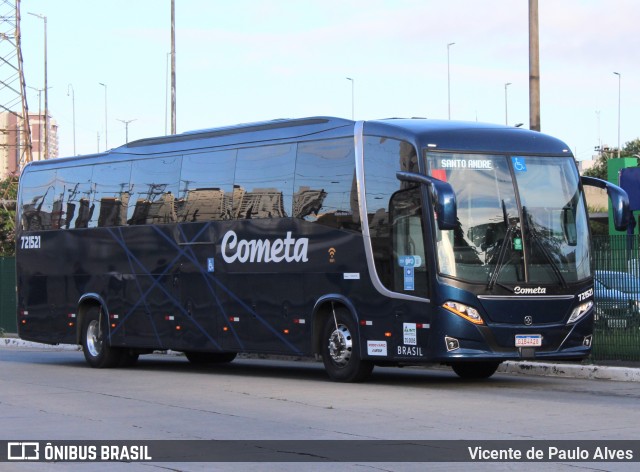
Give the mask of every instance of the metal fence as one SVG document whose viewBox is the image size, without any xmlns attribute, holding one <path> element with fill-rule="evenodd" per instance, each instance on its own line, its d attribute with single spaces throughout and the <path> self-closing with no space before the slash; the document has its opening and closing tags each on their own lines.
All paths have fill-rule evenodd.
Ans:
<svg viewBox="0 0 640 472">
<path fill-rule="evenodd" d="M 595 290 L 596 318 L 592 356 L 593 361 L 640 361 L 640 236 L 620 235 L 618 236 L 594 236 L 593 241 L 593 268 L 595 272 Z"/>
<path fill-rule="evenodd" d="M 15 271 L 15 257 L 5 257 L 0 259 L 0 335 L 2 332 L 9 333 L 16 333 L 16 294 Z"/>
</svg>

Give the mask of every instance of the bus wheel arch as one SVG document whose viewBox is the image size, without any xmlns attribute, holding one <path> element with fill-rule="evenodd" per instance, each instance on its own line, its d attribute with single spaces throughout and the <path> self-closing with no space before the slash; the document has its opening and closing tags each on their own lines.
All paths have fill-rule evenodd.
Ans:
<svg viewBox="0 0 640 472">
<path fill-rule="evenodd" d="M 327 373 L 332 380 L 344 382 L 359 382 L 365 380 L 371 373 L 374 366 L 372 362 L 362 359 L 362 354 L 358 329 L 357 317 L 349 306 L 336 300 L 330 300 L 319 306 L 315 313 L 314 320 L 314 352 L 320 353 Z"/>
<path fill-rule="evenodd" d="M 84 297 L 80 302 L 77 308 L 76 319 L 76 344 L 82 345 L 83 323 L 84 320 L 87 315 L 87 313 L 94 309 L 102 309 L 102 305 L 99 299 L 91 297 Z"/>
<path fill-rule="evenodd" d="M 312 353 L 319 356 L 322 352 L 323 336 L 323 330 L 328 319 L 333 319 L 333 312 L 339 310 L 348 310 L 356 324 L 357 322 L 357 316 L 353 307 L 349 302 L 339 295 L 330 295 L 321 298 L 317 301 L 313 309 L 312 336 Z"/>
</svg>

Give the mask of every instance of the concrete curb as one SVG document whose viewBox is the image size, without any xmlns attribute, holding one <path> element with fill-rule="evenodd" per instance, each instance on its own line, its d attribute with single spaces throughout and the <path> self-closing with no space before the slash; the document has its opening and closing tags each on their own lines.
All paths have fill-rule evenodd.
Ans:
<svg viewBox="0 0 640 472">
<path fill-rule="evenodd" d="M 592 365 L 535 362 L 529 361 L 507 361 L 500 366 L 497 372 L 511 374 L 558 377 L 597 380 L 603 380 L 629 382 L 640 382 L 640 368 Z M 80 346 L 67 344 L 51 345 L 27 341 L 12 337 L 0 338 L 0 348 L 24 348 L 73 351 L 82 351 Z M 181 353 L 170 351 L 160 351 L 170 355 L 181 355 Z"/>
<path fill-rule="evenodd" d="M 640 368 L 592 365 L 572 364 L 562 364 L 535 362 L 526 361 L 520 362 L 514 362 L 510 361 L 504 363 L 499 367 L 498 372 L 512 374 L 518 374 L 561 377 L 585 379 L 618 381 L 633 382 L 640 382 Z"/>
<path fill-rule="evenodd" d="M 64 344 L 52 345 L 39 343 L 28 341 L 13 337 L 5 337 L 0 339 L 0 348 L 7 347 L 32 348 L 38 349 L 53 350 L 76 351 L 80 351 L 81 347 L 77 345 Z"/>
</svg>

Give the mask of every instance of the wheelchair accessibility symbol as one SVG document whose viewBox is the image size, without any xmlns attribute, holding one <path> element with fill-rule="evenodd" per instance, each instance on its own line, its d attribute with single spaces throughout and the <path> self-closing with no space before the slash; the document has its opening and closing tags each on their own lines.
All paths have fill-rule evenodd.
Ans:
<svg viewBox="0 0 640 472">
<path fill-rule="evenodd" d="M 518 172 L 526 172 L 527 170 L 525 160 L 523 157 L 512 157 L 512 163 L 515 171 Z"/>
</svg>

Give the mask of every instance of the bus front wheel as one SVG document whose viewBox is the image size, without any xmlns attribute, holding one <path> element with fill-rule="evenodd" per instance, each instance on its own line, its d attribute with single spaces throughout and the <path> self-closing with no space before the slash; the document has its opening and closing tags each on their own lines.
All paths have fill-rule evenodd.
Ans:
<svg viewBox="0 0 640 472">
<path fill-rule="evenodd" d="M 81 340 L 84 356 L 87 362 L 91 367 L 102 368 L 117 367 L 120 363 L 122 355 L 122 350 L 110 346 L 107 339 L 106 328 L 106 322 L 101 315 L 101 308 L 92 306 L 84 317 L 82 325 L 82 329 Z"/>
<path fill-rule="evenodd" d="M 500 364 L 500 362 L 462 362 L 452 363 L 451 366 L 455 373 L 462 379 L 485 379 L 491 377 L 496 371 Z"/>
<path fill-rule="evenodd" d="M 364 380 L 372 373 L 373 363 L 361 359 L 359 342 L 357 336 L 357 328 L 351 316 L 344 310 L 339 310 L 327 318 L 323 331 L 322 346 L 322 358 L 327 373 L 332 380 L 344 382 L 358 382 Z"/>
</svg>

